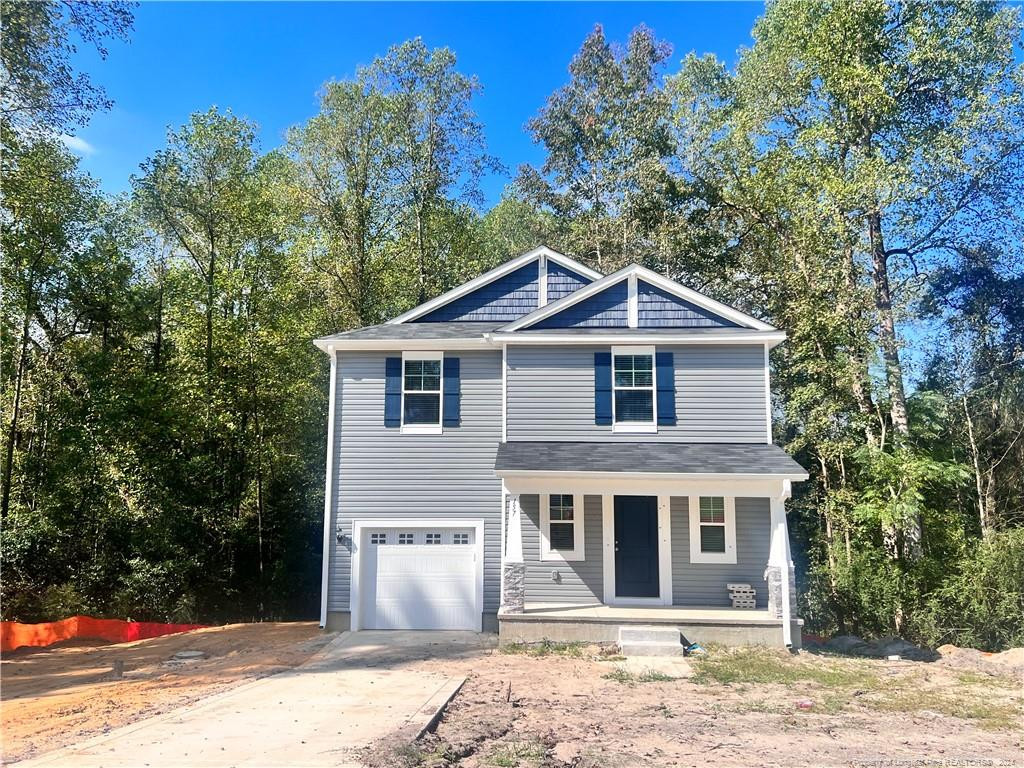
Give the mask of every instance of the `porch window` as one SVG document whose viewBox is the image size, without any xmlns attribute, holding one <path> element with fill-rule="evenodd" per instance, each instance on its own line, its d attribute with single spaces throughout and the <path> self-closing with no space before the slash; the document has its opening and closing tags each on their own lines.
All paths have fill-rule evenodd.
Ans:
<svg viewBox="0 0 1024 768">
<path fill-rule="evenodd" d="M 441 353 L 407 353 L 403 354 L 402 409 L 402 432 L 434 434 L 441 432 Z"/>
<path fill-rule="evenodd" d="M 689 500 L 690 558 L 691 563 L 703 563 L 736 564 L 735 500 L 733 497 L 715 496 L 691 496 Z"/>
<path fill-rule="evenodd" d="M 654 404 L 655 400 L 654 347 L 612 347 L 613 367 L 613 432 L 657 432 Z"/>
<path fill-rule="evenodd" d="M 584 560 L 583 496 L 579 494 L 540 494 L 541 560 L 567 561 Z"/>
</svg>

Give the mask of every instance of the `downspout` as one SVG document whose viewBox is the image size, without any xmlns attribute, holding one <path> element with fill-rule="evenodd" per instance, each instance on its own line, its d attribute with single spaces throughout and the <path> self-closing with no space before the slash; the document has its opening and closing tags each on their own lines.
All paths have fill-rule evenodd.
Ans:
<svg viewBox="0 0 1024 768">
<path fill-rule="evenodd" d="M 329 573 L 332 529 L 332 509 L 334 478 L 334 437 L 337 363 L 337 352 L 333 346 L 328 346 L 327 351 L 330 356 L 330 373 L 325 486 L 321 595 L 320 628 L 325 630 L 327 619 Z"/>
</svg>

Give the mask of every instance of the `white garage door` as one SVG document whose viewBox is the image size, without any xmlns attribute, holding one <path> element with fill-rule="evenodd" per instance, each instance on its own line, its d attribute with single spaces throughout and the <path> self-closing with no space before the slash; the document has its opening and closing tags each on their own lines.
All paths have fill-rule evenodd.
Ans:
<svg viewBox="0 0 1024 768">
<path fill-rule="evenodd" d="M 363 551 L 359 589 L 361 596 L 361 626 L 368 629 L 478 629 L 480 618 L 477 597 L 477 549 L 474 528 L 368 528 L 363 531 Z"/>
</svg>

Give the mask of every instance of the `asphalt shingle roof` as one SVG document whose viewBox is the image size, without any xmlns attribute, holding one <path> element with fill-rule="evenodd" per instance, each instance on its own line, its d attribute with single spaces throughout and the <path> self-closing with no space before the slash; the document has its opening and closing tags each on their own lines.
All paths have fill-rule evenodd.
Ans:
<svg viewBox="0 0 1024 768">
<path fill-rule="evenodd" d="M 675 443 L 665 442 L 559 442 L 513 441 L 499 444 L 495 465 L 495 471 L 528 471 L 664 473 L 807 475 L 806 471 L 779 446 L 768 444 Z"/>
<path fill-rule="evenodd" d="M 459 322 L 412 322 L 396 324 L 384 324 L 365 327 L 325 337 L 319 340 L 325 342 L 333 340 L 393 340 L 416 339 L 457 339 L 481 337 L 484 333 L 493 332 L 508 322 L 479 322 L 461 321 Z"/>
</svg>

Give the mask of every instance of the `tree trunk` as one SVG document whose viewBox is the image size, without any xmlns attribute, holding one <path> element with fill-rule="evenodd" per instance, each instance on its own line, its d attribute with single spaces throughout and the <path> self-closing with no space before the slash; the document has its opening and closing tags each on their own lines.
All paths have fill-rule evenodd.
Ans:
<svg viewBox="0 0 1024 768">
<path fill-rule="evenodd" d="M 14 446 L 20 414 L 20 406 L 29 335 L 29 324 L 31 300 L 27 298 L 22 328 L 21 342 L 15 384 L 15 390 L 11 418 L 7 432 L 2 494 L 0 494 L 0 519 L 6 519 L 9 509 L 11 484 L 13 472 Z"/>
<path fill-rule="evenodd" d="M 993 528 L 991 517 L 991 510 L 989 506 L 991 478 L 991 471 L 987 479 L 981 468 L 980 455 L 973 426 L 973 420 L 970 413 L 968 401 L 966 394 L 961 399 L 967 428 L 968 446 L 970 451 L 977 496 L 977 507 L 981 532 L 983 537 L 987 537 L 991 535 Z"/>
<path fill-rule="evenodd" d="M 888 257 L 884 243 L 880 210 L 876 209 L 869 214 L 868 219 L 876 309 L 878 316 L 878 328 L 879 342 L 882 352 L 890 401 L 890 413 L 898 445 L 909 433 L 909 426 L 902 369 L 894 320 L 888 272 Z M 897 526 L 887 526 L 883 533 L 887 550 L 894 559 L 899 559 L 901 551 L 912 560 L 920 557 L 922 532 L 920 518 L 907 519 Z"/>
<path fill-rule="evenodd" d="M 904 383 L 893 314 L 888 272 L 888 258 L 884 244 L 880 212 L 876 210 L 869 215 L 868 220 L 871 249 L 876 308 L 878 315 L 878 327 L 879 341 L 882 351 L 890 400 L 890 409 L 893 426 L 898 435 L 907 435 L 909 431 L 909 423 L 906 406 Z"/>
</svg>

